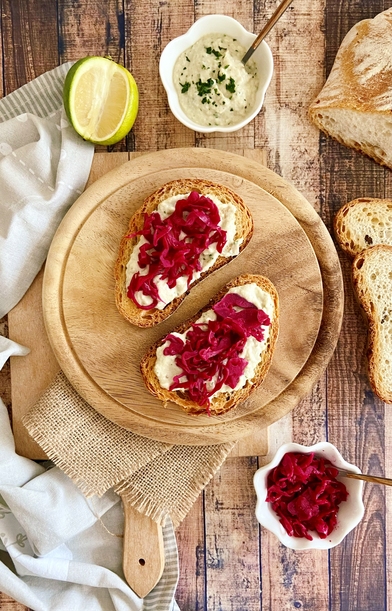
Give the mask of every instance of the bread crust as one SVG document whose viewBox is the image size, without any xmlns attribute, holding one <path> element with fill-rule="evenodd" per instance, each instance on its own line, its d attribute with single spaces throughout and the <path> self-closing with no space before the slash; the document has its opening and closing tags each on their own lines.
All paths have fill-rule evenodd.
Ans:
<svg viewBox="0 0 392 611">
<path fill-rule="evenodd" d="M 390 148 L 390 117 L 392 105 L 392 69 L 390 59 L 392 48 L 392 8 L 378 14 L 372 19 L 365 19 L 354 25 L 344 38 L 337 53 L 333 66 L 327 80 L 318 96 L 309 107 L 309 118 L 322 131 L 344 145 L 354 149 L 372 158 L 379 164 L 392 168 L 392 152 Z M 349 121 L 360 126 L 365 121 L 374 123 L 373 135 L 368 138 L 359 134 L 360 128 L 350 129 Z M 380 127 L 382 123 L 386 135 L 382 145 L 379 139 Z"/>
<path fill-rule="evenodd" d="M 385 335 L 392 333 L 392 305 L 390 298 L 392 291 L 392 245 L 375 245 L 359 253 L 354 259 L 352 269 L 352 278 L 355 294 L 368 323 L 368 335 L 366 355 L 369 381 L 374 392 L 381 400 L 387 403 L 392 403 L 392 356 L 390 352 L 389 343 L 385 341 Z M 381 282 L 376 283 L 375 272 L 382 272 Z"/>
<path fill-rule="evenodd" d="M 204 195 L 213 194 L 223 203 L 232 203 L 236 208 L 236 232 L 235 239 L 243 238 L 240 248 L 240 254 L 248 244 L 253 234 L 253 220 L 250 212 L 241 198 L 233 191 L 224 185 L 201 179 L 178 179 L 165 184 L 149 196 L 130 219 L 128 231 L 121 240 L 114 271 L 115 279 L 115 302 L 120 313 L 131 323 L 140 327 L 151 327 L 167 319 L 181 304 L 191 289 L 208 276 L 231 261 L 234 257 L 219 256 L 214 265 L 201 274 L 200 278 L 193 282 L 187 292 L 173 300 L 162 310 L 157 309 L 145 310 L 139 309 L 133 301 L 127 297 L 126 274 L 126 267 L 132 252 L 140 237 L 128 238 L 127 236 L 142 229 L 145 214 L 151 214 L 161 202 L 174 195 L 185 194 L 194 191 Z"/>
<path fill-rule="evenodd" d="M 270 280 L 260 275 L 245 274 L 235 278 L 223 287 L 221 291 L 204 307 L 190 319 L 184 322 L 171 332 L 184 333 L 204 312 L 212 308 L 231 288 L 251 283 L 255 283 L 262 289 L 271 295 L 274 305 L 274 314 L 270 327 L 270 331 L 266 347 L 262 354 L 262 358 L 256 369 L 255 375 L 252 381 L 248 381 L 243 388 L 229 393 L 221 393 L 212 399 L 210 405 L 210 415 L 219 415 L 225 413 L 247 399 L 252 392 L 261 385 L 270 367 L 278 335 L 279 325 L 279 300 L 277 290 Z M 188 413 L 194 415 L 206 413 L 206 409 L 189 399 L 183 391 L 170 391 L 162 388 L 154 371 L 157 348 L 164 344 L 167 334 L 150 348 L 140 363 L 140 369 L 145 384 L 148 390 L 165 404 L 170 401 L 177 403 Z"/>
<path fill-rule="evenodd" d="M 380 243 L 392 245 L 392 200 L 386 199 L 365 197 L 355 199 L 343 205 L 336 214 L 334 218 L 334 232 L 337 240 L 340 246 L 350 257 L 355 257 L 363 250 Z"/>
</svg>

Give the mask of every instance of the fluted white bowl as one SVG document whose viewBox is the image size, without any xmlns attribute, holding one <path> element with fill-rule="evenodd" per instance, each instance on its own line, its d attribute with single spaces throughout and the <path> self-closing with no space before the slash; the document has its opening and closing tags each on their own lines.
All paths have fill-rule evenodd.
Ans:
<svg viewBox="0 0 392 611">
<path fill-rule="evenodd" d="M 267 480 L 269 472 L 278 465 L 285 454 L 289 452 L 314 453 L 327 459 L 336 467 L 357 473 L 361 473 L 359 468 L 345 461 L 335 446 L 327 442 L 321 442 L 311 446 L 305 446 L 294 443 L 285 444 L 279 448 L 271 462 L 257 470 L 254 476 L 254 485 L 257 497 L 256 512 L 256 518 L 261 525 L 275 534 L 282 544 L 289 548 L 297 550 L 314 549 L 330 549 L 339 544 L 344 538 L 362 519 L 364 512 L 364 507 L 362 499 L 363 489 L 363 481 L 338 476 L 337 479 L 343 481 L 348 491 L 348 498 L 340 504 L 337 516 L 337 525 L 327 538 L 321 539 L 316 532 L 309 531 L 314 540 L 290 536 L 280 523 L 278 515 L 274 512 L 270 503 L 266 501 L 267 493 Z"/>
<path fill-rule="evenodd" d="M 249 123 L 260 111 L 263 105 L 265 95 L 273 74 L 273 59 L 271 51 L 266 42 L 263 40 L 251 57 L 257 64 L 259 79 L 259 86 L 257 91 L 253 108 L 249 115 L 237 123 L 229 126 L 206 126 L 197 124 L 188 117 L 181 107 L 173 79 L 173 71 L 176 61 L 180 54 L 204 36 L 211 33 L 224 34 L 236 38 L 246 50 L 250 47 L 256 35 L 246 30 L 237 20 L 225 15 L 212 14 L 202 17 L 195 22 L 185 34 L 172 40 L 162 52 L 159 65 L 160 78 L 166 91 L 170 108 L 176 118 L 187 127 L 195 131 L 206 133 L 213 132 L 232 132 L 240 129 Z"/>
</svg>

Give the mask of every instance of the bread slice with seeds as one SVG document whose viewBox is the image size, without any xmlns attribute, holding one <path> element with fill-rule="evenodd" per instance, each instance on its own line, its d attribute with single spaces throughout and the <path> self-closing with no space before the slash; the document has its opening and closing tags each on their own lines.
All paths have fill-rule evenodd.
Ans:
<svg viewBox="0 0 392 611">
<path fill-rule="evenodd" d="M 155 367 L 157 360 L 157 349 L 166 343 L 166 336 L 152 346 L 142 360 L 140 366 L 143 379 L 148 390 L 165 404 L 171 401 L 181 406 L 187 413 L 195 415 L 208 412 L 212 415 L 219 415 L 225 413 L 247 399 L 263 382 L 270 367 L 278 335 L 279 323 L 279 300 L 277 290 L 270 280 L 260 275 L 245 274 L 235 278 L 230 282 L 203 308 L 192 318 L 178 326 L 172 333 L 184 333 L 206 312 L 211 309 L 213 305 L 218 303 L 231 289 L 247 285 L 255 284 L 266 293 L 271 308 L 269 332 L 265 334 L 265 343 L 258 362 L 255 368 L 253 378 L 246 380 L 244 387 L 235 390 L 222 392 L 211 397 L 209 409 L 191 400 L 186 390 L 169 390 L 162 387 L 155 371 Z"/>
<path fill-rule="evenodd" d="M 159 204 L 170 197 L 181 194 L 187 195 L 193 191 L 205 196 L 215 196 L 222 204 L 231 204 L 236 208 L 235 231 L 235 241 L 240 240 L 239 253 L 241 253 L 249 242 L 253 233 L 253 220 L 250 212 L 240 196 L 228 187 L 207 180 L 190 178 L 174 180 L 164 185 L 147 197 L 143 204 L 135 213 L 129 221 L 129 227 L 120 244 L 114 272 L 115 276 L 115 302 L 120 313 L 131 323 L 140 327 L 151 327 L 168 318 L 181 304 L 190 290 L 205 278 L 218 269 L 225 265 L 236 256 L 219 256 L 212 267 L 202 272 L 199 278 L 190 284 L 189 289 L 175 298 L 162 309 L 154 308 L 146 310 L 139 308 L 137 304 L 127 296 L 127 265 L 140 237 L 138 236 L 130 238 L 129 235 L 140 231 L 143 227 L 145 215 L 149 215 L 157 210 Z"/>
<path fill-rule="evenodd" d="M 341 247 L 349 256 L 354 257 L 365 249 L 378 244 L 383 244 L 392 245 L 392 200 L 376 198 L 357 198 L 347 203 L 341 207 L 335 216 L 334 221 L 334 230 L 337 241 Z"/>
<path fill-rule="evenodd" d="M 380 399 L 387 403 L 392 403 L 392 245 L 375 245 L 364 250 L 357 255 L 353 262 L 352 277 L 356 294 L 368 321 L 368 343 L 367 354 L 369 379 L 373 390 Z"/>
</svg>

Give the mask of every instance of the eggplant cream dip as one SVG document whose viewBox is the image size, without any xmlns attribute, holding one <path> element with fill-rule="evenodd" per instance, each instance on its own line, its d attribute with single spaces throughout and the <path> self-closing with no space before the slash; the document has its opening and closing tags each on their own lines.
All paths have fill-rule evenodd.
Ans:
<svg viewBox="0 0 392 611">
<path fill-rule="evenodd" d="M 259 83 L 256 63 L 251 60 L 244 66 L 241 60 L 247 50 L 230 36 L 221 34 L 208 34 L 200 39 L 180 55 L 174 67 L 173 78 L 181 106 L 185 114 L 196 123 L 205 126 L 229 126 L 240 122 L 252 112 Z"/>
</svg>

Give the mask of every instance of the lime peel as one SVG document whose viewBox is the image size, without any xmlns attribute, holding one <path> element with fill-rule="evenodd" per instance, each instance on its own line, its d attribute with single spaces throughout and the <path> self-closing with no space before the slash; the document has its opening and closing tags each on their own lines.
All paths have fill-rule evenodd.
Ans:
<svg viewBox="0 0 392 611">
<path fill-rule="evenodd" d="M 136 83 L 130 72 L 112 60 L 104 57 L 91 56 L 78 60 L 69 70 L 64 83 L 63 98 L 66 113 L 75 131 L 85 139 L 95 144 L 112 145 L 123 139 L 128 133 L 134 124 L 138 111 L 139 95 Z"/>
</svg>

